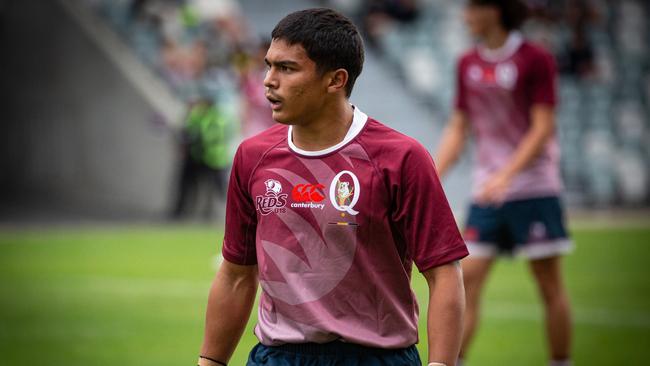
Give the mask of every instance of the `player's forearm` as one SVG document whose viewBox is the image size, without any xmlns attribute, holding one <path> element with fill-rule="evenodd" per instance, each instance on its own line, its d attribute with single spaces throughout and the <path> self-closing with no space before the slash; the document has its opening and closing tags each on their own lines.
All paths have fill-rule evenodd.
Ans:
<svg viewBox="0 0 650 366">
<path fill-rule="evenodd" d="M 228 361 L 232 355 L 244 330 L 250 315 L 256 294 L 258 283 L 256 266 L 251 266 L 250 273 L 233 273 L 226 268 L 230 264 L 224 263 L 217 274 L 211 288 L 207 306 L 204 342 L 201 348 L 201 355 L 224 362 Z"/>
<path fill-rule="evenodd" d="M 553 111 L 552 107 L 541 106 L 533 107 L 531 119 L 532 118 L 531 126 L 518 146 L 508 164 L 502 169 L 501 173 L 513 177 L 530 165 L 541 152 L 544 148 L 549 139 L 553 134 L 555 129 Z"/>
<path fill-rule="evenodd" d="M 429 362 L 436 362 L 443 363 L 448 366 L 452 366 L 456 363 L 461 345 L 463 317 L 465 308 L 465 297 L 460 266 L 456 262 L 440 267 L 433 276 L 431 280 L 428 279 L 430 294 L 429 299 L 427 323 L 428 337 Z"/>
<path fill-rule="evenodd" d="M 463 150 L 466 138 L 466 129 L 464 117 L 461 112 L 455 112 L 443 133 L 441 141 L 434 157 L 438 174 L 441 177 L 445 175 L 449 169 L 453 166 L 460 156 Z"/>
</svg>

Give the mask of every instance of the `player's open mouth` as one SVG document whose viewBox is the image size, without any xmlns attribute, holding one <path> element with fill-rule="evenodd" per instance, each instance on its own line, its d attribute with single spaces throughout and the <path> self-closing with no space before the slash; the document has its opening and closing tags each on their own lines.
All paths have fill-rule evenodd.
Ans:
<svg viewBox="0 0 650 366">
<path fill-rule="evenodd" d="M 282 104 L 281 100 L 269 94 L 267 94 L 266 97 L 269 101 L 271 104 L 272 110 L 278 110 L 281 108 Z"/>
</svg>

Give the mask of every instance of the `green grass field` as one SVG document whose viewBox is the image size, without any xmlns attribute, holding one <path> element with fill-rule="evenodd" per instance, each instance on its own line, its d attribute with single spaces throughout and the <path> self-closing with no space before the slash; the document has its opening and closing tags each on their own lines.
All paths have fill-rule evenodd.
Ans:
<svg viewBox="0 0 650 366">
<path fill-rule="evenodd" d="M 135 365 L 194 365 L 202 337 L 205 306 L 209 286 L 214 272 L 221 231 L 204 227 L 148 228 L 7 230 L 0 231 L 0 365 L 46 364 L 51 365 Z M 650 228 L 572 230 L 579 249 L 566 260 L 567 278 L 574 307 L 575 329 L 574 359 L 576 365 L 650 365 Z M 468 360 L 468 366 L 507 365 L 546 365 L 541 310 L 525 264 L 519 261 L 502 261 L 496 266 L 485 294 L 483 322 Z M 248 351 L 256 342 L 252 332 L 254 315 L 230 365 L 243 365 Z M 425 285 L 420 275 L 415 275 L 413 286 L 421 300 L 425 294 Z M 426 358 L 424 325 L 421 321 L 421 353 Z"/>
</svg>

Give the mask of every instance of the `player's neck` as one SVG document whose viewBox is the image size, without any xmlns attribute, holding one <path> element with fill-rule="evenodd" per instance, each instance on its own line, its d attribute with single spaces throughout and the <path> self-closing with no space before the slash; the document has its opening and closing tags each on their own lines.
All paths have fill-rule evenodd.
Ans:
<svg viewBox="0 0 650 366">
<path fill-rule="evenodd" d="M 487 32 L 485 36 L 482 38 L 482 42 L 486 48 L 491 49 L 498 49 L 504 46 L 507 40 L 509 35 L 508 31 L 501 27 L 495 27 Z"/>
<path fill-rule="evenodd" d="M 308 123 L 292 126 L 292 140 L 294 145 L 302 150 L 311 151 L 317 151 L 326 149 L 339 143 L 344 139 L 352 123 L 354 115 L 353 108 L 346 99 L 335 102 L 331 105 L 323 108 L 323 113 L 321 113 L 314 119 Z"/>
</svg>

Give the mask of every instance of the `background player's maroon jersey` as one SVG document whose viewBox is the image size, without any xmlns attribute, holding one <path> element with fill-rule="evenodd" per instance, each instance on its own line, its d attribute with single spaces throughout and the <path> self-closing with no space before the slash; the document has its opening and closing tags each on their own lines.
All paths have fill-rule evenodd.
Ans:
<svg viewBox="0 0 650 366">
<path fill-rule="evenodd" d="M 553 56 L 544 50 L 524 40 L 518 32 L 512 32 L 502 49 L 491 50 L 478 46 L 466 54 L 460 59 L 458 67 L 456 108 L 464 112 L 469 119 L 473 136 L 476 141 L 473 188 L 474 197 L 478 193 L 481 187 L 491 176 L 507 164 L 529 128 L 531 121 L 531 107 L 535 104 L 544 104 L 553 107 L 556 103 L 556 69 Z M 559 171 L 559 150 L 554 135 L 533 162 L 514 179 L 505 200 L 532 198 L 559 194 L 562 187 Z"/>
<path fill-rule="evenodd" d="M 224 259 L 237 264 L 258 264 L 262 290 L 256 334 L 264 345 L 341 340 L 370 346 L 392 348 L 410 346 L 418 341 L 416 298 L 409 287 L 413 261 L 421 271 L 462 258 L 467 253 L 437 176 L 431 157 L 419 143 L 371 119 L 355 108 L 353 124 L 341 144 L 320 152 L 301 151 L 290 141 L 291 127 L 279 125 L 242 143 L 235 157 L 227 201 L 226 231 L 223 248 Z"/>
</svg>

